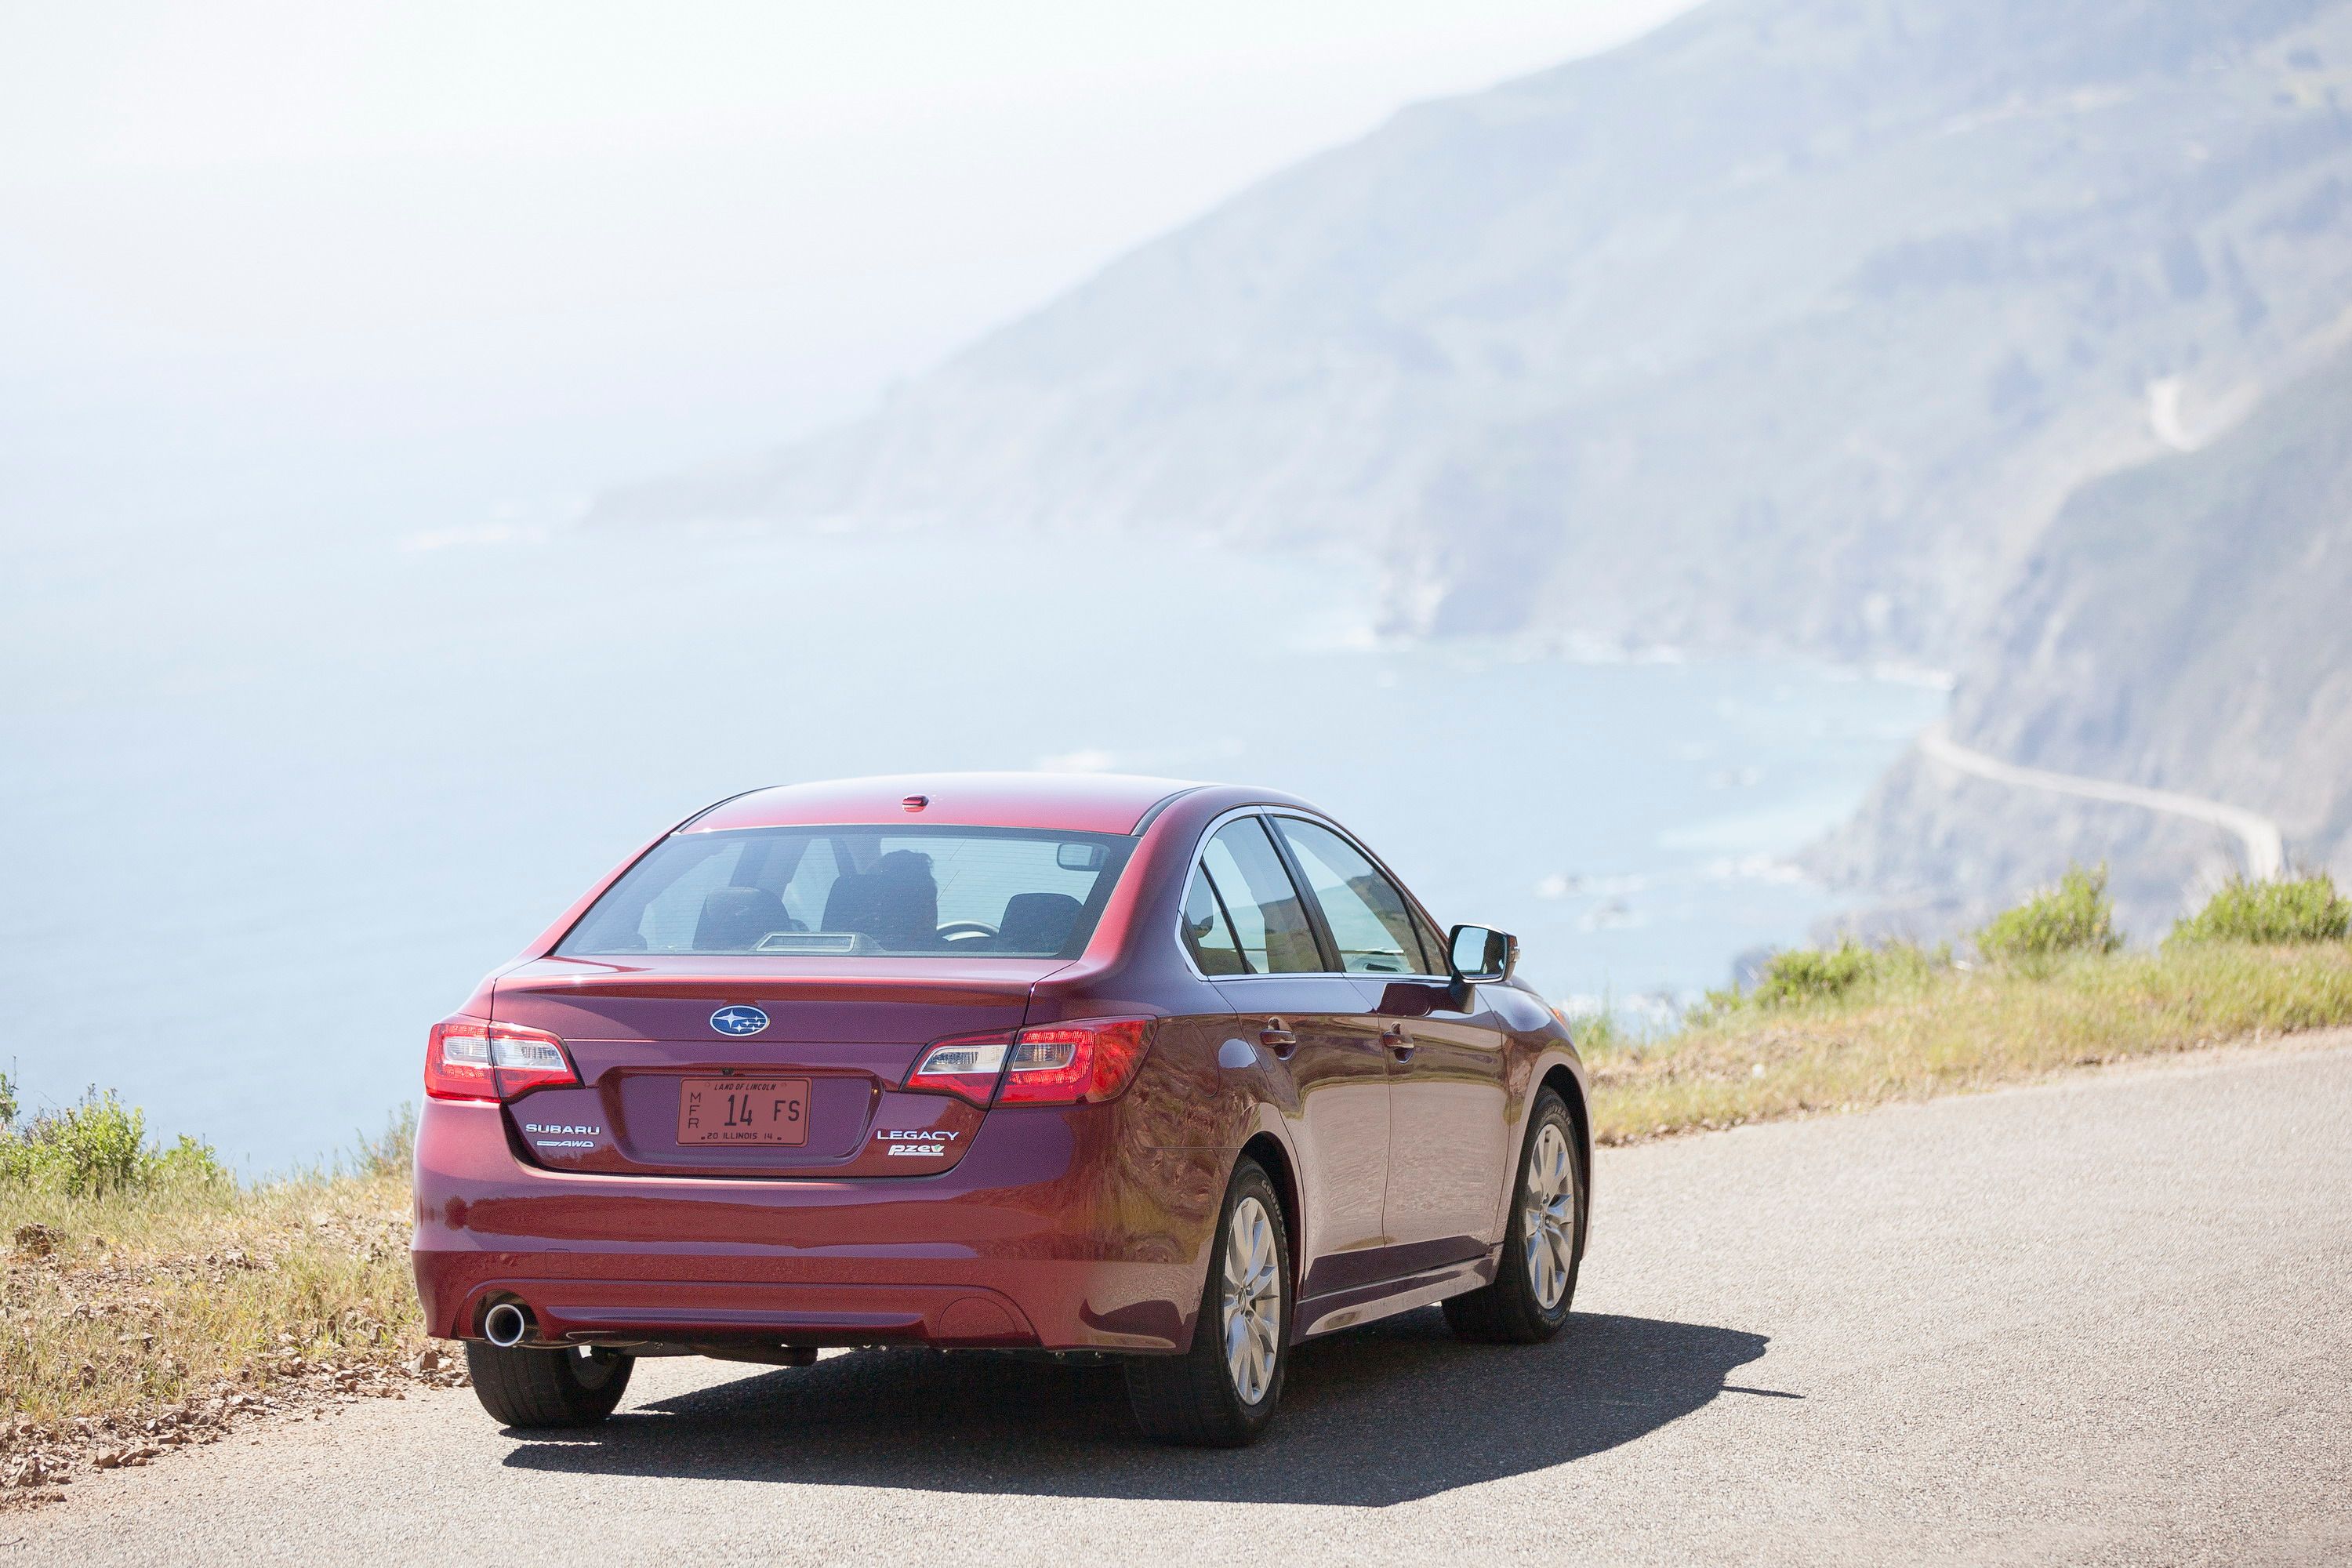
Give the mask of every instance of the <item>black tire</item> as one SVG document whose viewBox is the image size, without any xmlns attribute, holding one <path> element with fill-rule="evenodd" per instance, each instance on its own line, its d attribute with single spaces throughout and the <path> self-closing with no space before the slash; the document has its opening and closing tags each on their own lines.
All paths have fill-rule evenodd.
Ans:
<svg viewBox="0 0 2352 1568">
<path fill-rule="evenodd" d="M 1549 1340 L 1567 1322 L 1585 1243 L 1585 1175 L 1573 1122 L 1558 1091 L 1545 1087 L 1536 1096 L 1513 1187 L 1510 1212 L 1497 1278 L 1486 1287 L 1443 1301 L 1446 1321 L 1458 1338 L 1480 1342 L 1536 1343 Z M 1565 1211 L 1573 1217 L 1573 1239 L 1566 1248 L 1565 1279 L 1556 1300 L 1546 1307 L 1538 1272 L 1548 1266 L 1558 1281 L 1558 1228 L 1552 1226 L 1548 1265 L 1539 1264 L 1528 1249 L 1529 1191 L 1541 1151 L 1556 1153 L 1563 1145 L 1569 1190 Z M 1557 1161 L 1547 1161 L 1551 1175 L 1560 1169 Z M 1549 1129 L 1559 1142 L 1545 1139 Z M 1546 1206 L 1557 1215 L 1557 1202 Z"/>
<path fill-rule="evenodd" d="M 1137 1424 L 1146 1436 L 1163 1443 L 1199 1447 L 1242 1447 L 1255 1441 L 1269 1424 L 1278 1405 L 1287 1357 L 1293 1282 L 1286 1229 L 1276 1189 L 1261 1166 L 1246 1157 L 1237 1164 L 1220 1213 L 1192 1346 L 1180 1355 L 1130 1357 L 1124 1367 L 1127 1390 Z M 1236 1215 L 1251 1209 L 1242 1243 L 1244 1258 L 1254 1252 L 1248 1237 L 1263 1237 L 1270 1252 L 1273 1311 L 1266 1313 L 1265 1257 L 1244 1265 L 1243 1289 L 1236 1293 L 1247 1342 L 1259 1348 L 1238 1373 L 1229 1366 L 1224 1324 L 1229 1249 L 1234 1246 Z M 1236 1384 L 1246 1379 L 1262 1379 L 1254 1395 Z M 1264 1343 L 1270 1317 L 1272 1345 Z"/>
<path fill-rule="evenodd" d="M 577 1427 L 602 1422 L 617 1406 L 629 1381 L 635 1359 L 623 1352 L 581 1346 L 573 1349 L 499 1348 L 479 1341 L 466 1342 L 467 1363 L 475 1392 L 485 1411 L 504 1426 L 527 1429 Z"/>
</svg>

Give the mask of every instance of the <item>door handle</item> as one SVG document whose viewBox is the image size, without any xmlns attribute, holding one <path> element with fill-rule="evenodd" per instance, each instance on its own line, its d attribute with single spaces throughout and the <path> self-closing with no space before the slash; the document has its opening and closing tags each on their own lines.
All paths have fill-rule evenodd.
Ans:
<svg viewBox="0 0 2352 1568">
<path fill-rule="evenodd" d="M 1409 1060 L 1416 1049 L 1417 1043 L 1410 1037 L 1402 1025 L 1391 1025 L 1384 1027 L 1381 1034 L 1381 1042 L 1401 1063 Z"/>
<path fill-rule="evenodd" d="M 1296 1035 L 1280 1017 L 1271 1017 L 1266 1020 L 1259 1034 L 1259 1040 L 1262 1045 L 1275 1051 L 1277 1056 L 1287 1056 L 1297 1043 Z"/>
</svg>

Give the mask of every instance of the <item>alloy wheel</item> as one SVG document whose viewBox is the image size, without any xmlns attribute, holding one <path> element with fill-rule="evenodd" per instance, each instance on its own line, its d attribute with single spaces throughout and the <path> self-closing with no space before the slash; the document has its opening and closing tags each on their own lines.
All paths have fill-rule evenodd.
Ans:
<svg viewBox="0 0 2352 1568">
<path fill-rule="evenodd" d="M 1521 1214 L 1521 1232 L 1529 1284 L 1539 1308 L 1547 1314 L 1559 1305 L 1568 1289 L 1573 1259 L 1577 1219 L 1574 1163 L 1566 1137 L 1557 1123 L 1541 1126 L 1530 1147 Z"/>
<path fill-rule="evenodd" d="M 1273 1225 L 1260 1199 L 1246 1195 L 1233 1210 L 1223 1267 L 1222 1324 L 1227 1370 L 1234 1389 L 1244 1404 L 1255 1405 L 1265 1395 L 1274 1374 L 1279 1344 L 1282 1285 Z"/>
</svg>

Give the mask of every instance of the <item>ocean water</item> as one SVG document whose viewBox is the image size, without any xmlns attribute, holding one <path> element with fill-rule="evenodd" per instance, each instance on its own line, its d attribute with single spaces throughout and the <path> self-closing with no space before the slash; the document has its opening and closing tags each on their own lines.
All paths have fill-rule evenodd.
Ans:
<svg viewBox="0 0 2352 1568">
<path fill-rule="evenodd" d="M 156 1132 L 199 1134 L 250 1171 L 326 1158 L 414 1096 L 425 1028 L 645 836 L 711 799 L 763 784 L 877 772 L 1034 767 L 1113 769 L 1268 784 L 1320 802 L 1389 859 L 1441 919 L 1496 924 L 1522 935 L 1525 973 L 1551 996 L 1639 1005 L 1723 984 L 1738 953 L 1799 941 L 1834 904 L 1788 868 L 1788 856 L 1853 807 L 1873 778 L 1944 705 L 1934 688 L 1790 662 L 1580 662 L 1501 645 L 1383 646 L 1372 637 L 1370 574 L 1346 561 L 1163 546 L 863 536 L 606 535 L 499 525 L 434 532 L 203 530 L 5 541 L 0 585 L 0 1059 L 36 1109 L 108 1085 L 145 1108 Z"/>
</svg>

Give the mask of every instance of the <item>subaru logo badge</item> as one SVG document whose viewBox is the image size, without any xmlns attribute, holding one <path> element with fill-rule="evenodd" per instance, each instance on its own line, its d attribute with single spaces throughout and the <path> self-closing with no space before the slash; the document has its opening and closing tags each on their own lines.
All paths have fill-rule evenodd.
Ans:
<svg viewBox="0 0 2352 1568">
<path fill-rule="evenodd" d="M 771 1023 L 768 1015 L 757 1006 L 738 1005 L 723 1007 L 711 1015 L 709 1022 L 714 1030 L 723 1035 L 733 1037 L 748 1037 L 764 1030 Z"/>
</svg>

